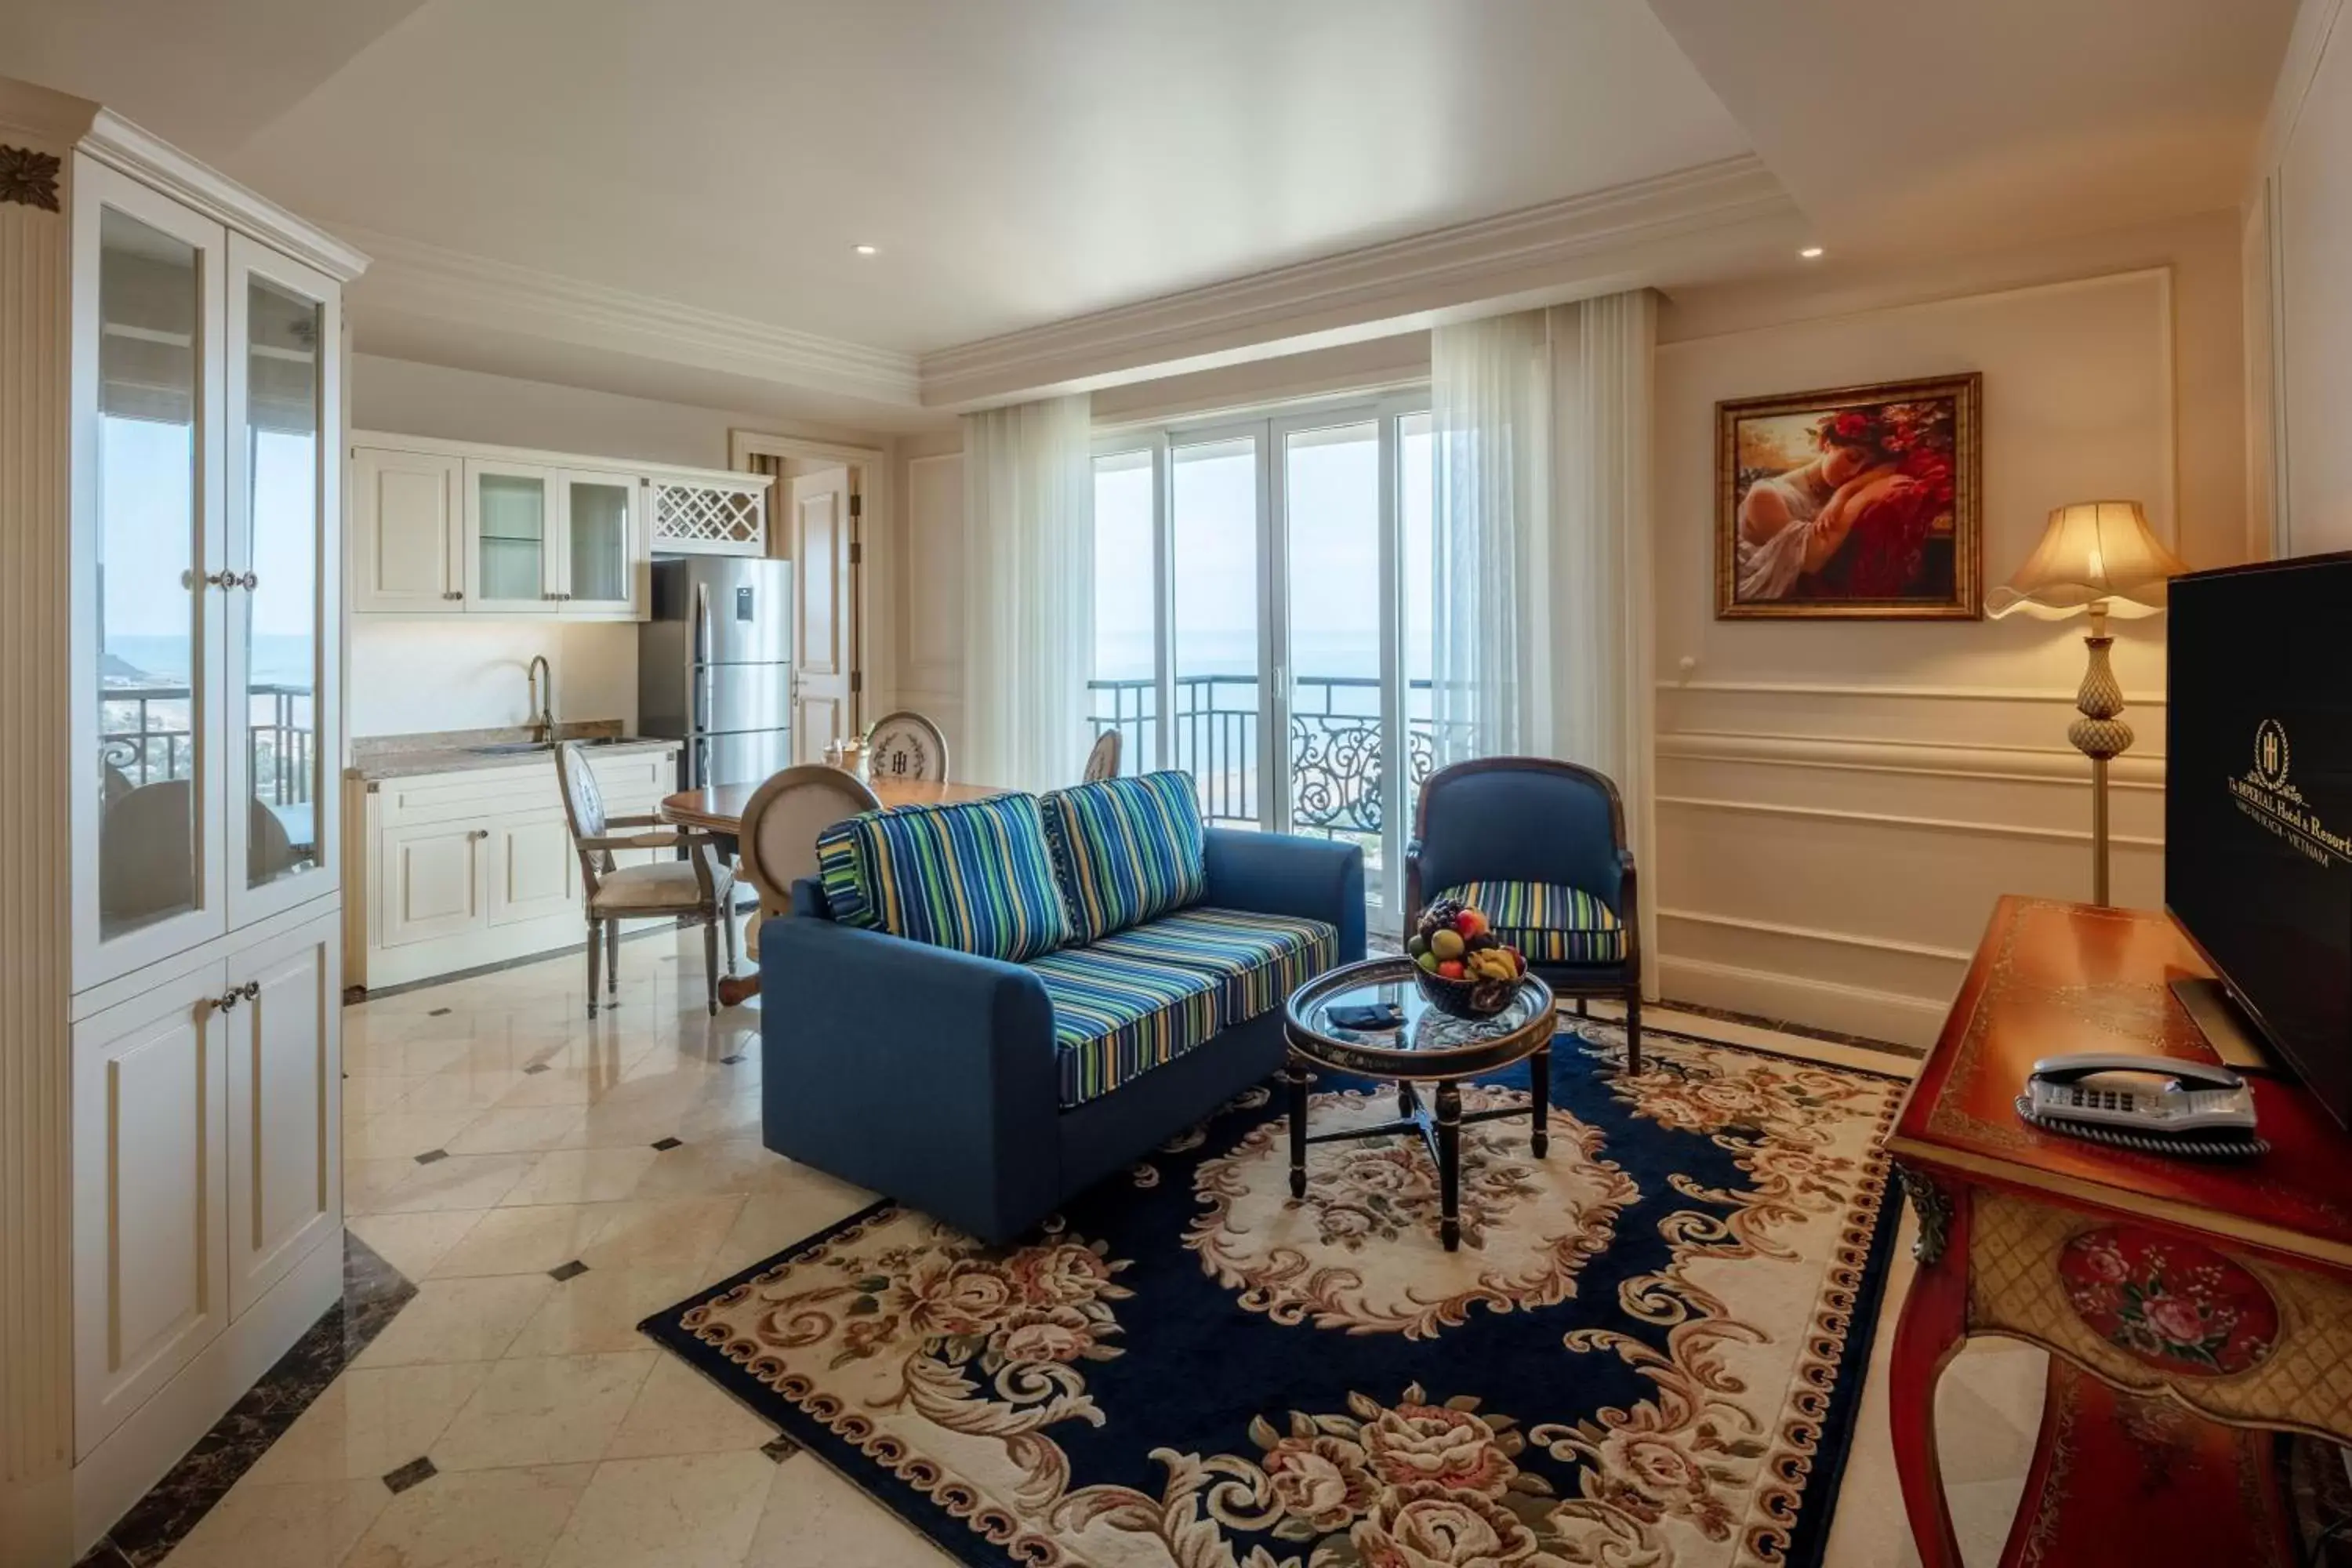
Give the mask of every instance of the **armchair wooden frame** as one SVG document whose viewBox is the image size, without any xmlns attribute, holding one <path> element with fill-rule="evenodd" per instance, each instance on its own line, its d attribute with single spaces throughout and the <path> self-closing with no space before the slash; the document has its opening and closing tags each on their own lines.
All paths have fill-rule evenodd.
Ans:
<svg viewBox="0 0 2352 1568">
<path fill-rule="evenodd" d="M 1401 918 L 1400 941 L 1409 940 L 1425 900 L 1420 864 L 1423 835 L 1433 791 L 1444 781 L 1485 772 L 1539 772 L 1572 778 L 1601 792 L 1609 803 L 1612 834 L 1617 852 L 1621 880 L 1616 911 L 1623 932 L 1624 956 L 1619 968 L 1631 979 L 1579 979 L 1576 965 L 1534 964 L 1559 1000 L 1575 1000 L 1580 1016 L 1589 1016 L 1587 1003 L 1593 998 L 1614 998 L 1624 1005 L 1628 1074 L 1640 1073 L 1643 957 L 1636 862 L 1628 840 L 1622 795 L 1612 779 L 1594 768 L 1555 759 L 1526 757 L 1491 757 L 1460 762 L 1434 771 L 1423 781 L 1416 801 L 1412 837 L 1404 851 L 1404 904 Z"/>
</svg>

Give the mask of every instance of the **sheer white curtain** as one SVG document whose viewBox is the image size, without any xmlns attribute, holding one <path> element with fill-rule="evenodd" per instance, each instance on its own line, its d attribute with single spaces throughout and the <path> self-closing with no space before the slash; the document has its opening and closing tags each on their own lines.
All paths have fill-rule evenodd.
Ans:
<svg viewBox="0 0 2352 1568">
<path fill-rule="evenodd" d="M 1617 782 L 1628 816 L 1628 833 L 1639 867 L 1654 866 L 1650 778 L 1654 700 L 1653 601 L 1653 360 L 1655 341 L 1656 295 L 1640 289 L 1557 307 L 1549 312 L 1554 418 L 1552 476 L 1552 573 L 1548 593 L 1552 613 L 1553 754 L 1599 769 Z M 1655 953 L 1654 893 L 1643 909 L 1642 950 Z"/>
<path fill-rule="evenodd" d="M 964 416 L 964 731 L 956 771 L 967 780 L 1041 791 L 1077 782 L 1090 736 L 1086 686 L 1092 648 L 1093 559 L 1089 400 L 1082 394 Z"/>
<path fill-rule="evenodd" d="M 1432 721 L 1437 765 L 1477 756 L 1544 752 L 1549 741 L 1547 498 L 1549 444 L 1546 322 L 1540 310 L 1437 327 L 1433 334 L 1432 412 L 1433 465 Z"/>
</svg>

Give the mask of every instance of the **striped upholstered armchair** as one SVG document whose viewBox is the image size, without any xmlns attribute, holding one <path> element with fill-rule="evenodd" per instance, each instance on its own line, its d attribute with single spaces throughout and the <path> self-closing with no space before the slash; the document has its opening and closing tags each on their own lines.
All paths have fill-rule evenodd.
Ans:
<svg viewBox="0 0 2352 1568">
<path fill-rule="evenodd" d="M 1449 897 L 1482 910 L 1501 939 L 1518 949 L 1560 998 L 1614 997 L 1625 1005 L 1629 1072 L 1640 1072 L 1641 973 L 1636 876 L 1618 789 L 1606 775 L 1580 765 L 1541 758 L 1497 757 L 1460 763 L 1434 772 L 1422 786 L 1406 858 L 1405 936 L 1429 901 Z"/>
</svg>

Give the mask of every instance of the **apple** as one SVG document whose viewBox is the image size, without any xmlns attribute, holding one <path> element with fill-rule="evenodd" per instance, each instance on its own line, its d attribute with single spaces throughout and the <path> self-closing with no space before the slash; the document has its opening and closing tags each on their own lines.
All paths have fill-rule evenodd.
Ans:
<svg viewBox="0 0 2352 1568">
<path fill-rule="evenodd" d="M 1449 959 L 1438 963 L 1437 972 L 1441 977 L 1452 980 L 1459 980 L 1465 977 L 1465 965 L 1457 959 Z"/>
<path fill-rule="evenodd" d="M 1474 909 L 1465 909 L 1455 918 L 1454 930 L 1465 938 L 1474 937 L 1489 929 L 1489 923 L 1481 912 Z"/>
</svg>

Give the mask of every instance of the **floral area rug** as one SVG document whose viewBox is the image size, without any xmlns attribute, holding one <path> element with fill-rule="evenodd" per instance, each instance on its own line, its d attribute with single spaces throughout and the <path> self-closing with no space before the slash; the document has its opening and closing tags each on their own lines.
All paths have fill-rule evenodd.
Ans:
<svg viewBox="0 0 2352 1568">
<path fill-rule="evenodd" d="M 883 1203 L 647 1321 L 644 1329 L 963 1562 L 1126 1568 L 1520 1568 L 1817 1562 L 1848 1444 L 1896 1216 L 1876 1142 L 1896 1109 L 1900 1082 L 1650 1031 L 1641 1077 L 1624 1077 L 1617 1030 L 1582 1022 L 1555 1043 L 1549 1155 L 1532 1156 L 1526 1118 L 1478 1122 L 1464 1131 L 1463 1247 L 1441 1249 L 1435 1175 L 1417 1138 L 1311 1145 L 1307 1198 L 1290 1199 L 1281 1095 L 1258 1089 L 1072 1205 L 1021 1246 L 990 1249 L 917 1213 Z M 1310 1131 L 1394 1115 L 1391 1087 L 1345 1079 L 1318 1080 Z M 1465 1109 L 1529 1104 L 1523 1068 L 1465 1088 Z"/>
</svg>

